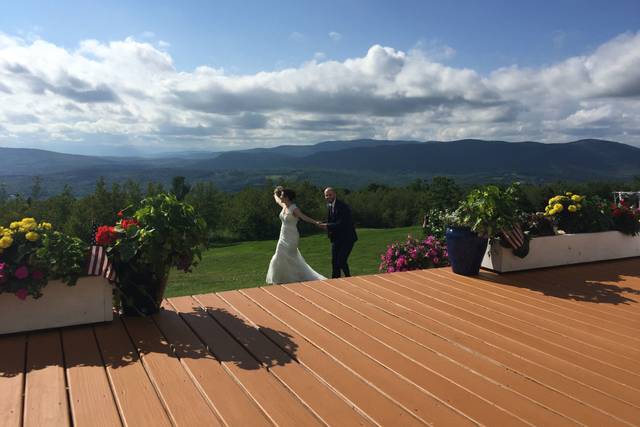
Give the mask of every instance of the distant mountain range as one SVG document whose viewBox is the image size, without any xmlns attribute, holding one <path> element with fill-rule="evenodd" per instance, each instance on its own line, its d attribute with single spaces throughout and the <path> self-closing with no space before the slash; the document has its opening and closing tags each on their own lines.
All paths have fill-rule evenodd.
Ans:
<svg viewBox="0 0 640 427">
<path fill-rule="evenodd" d="M 449 176 L 464 183 L 473 182 L 509 182 L 515 180 L 538 182 L 560 180 L 624 180 L 640 175 L 640 148 L 610 141 L 590 139 L 566 143 L 545 144 L 534 142 L 520 142 L 488 141 L 467 139 L 447 142 L 392 141 L 382 140 L 329 141 L 311 145 L 289 145 L 219 153 L 197 152 L 168 153 L 154 158 L 81 156 L 33 149 L 0 148 L 0 181 L 9 193 L 28 193 L 35 176 L 40 176 L 45 194 L 54 194 L 67 183 L 79 194 L 91 191 L 97 179 L 103 177 L 109 182 L 119 182 L 129 179 L 145 184 L 150 181 L 169 183 L 174 175 L 186 176 L 189 181 L 212 181 L 222 188 L 232 191 L 238 190 L 248 185 L 260 185 L 267 179 L 307 179 L 322 186 L 328 184 L 355 188 L 374 182 L 398 185 L 420 178 L 428 179 L 434 176 Z"/>
</svg>

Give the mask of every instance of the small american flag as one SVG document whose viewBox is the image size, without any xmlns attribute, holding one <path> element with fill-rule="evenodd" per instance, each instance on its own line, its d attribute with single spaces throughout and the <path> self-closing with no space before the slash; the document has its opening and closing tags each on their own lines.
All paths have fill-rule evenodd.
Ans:
<svg viewBox="0 0 640 427">
<path fill-rule="evenodd" d="M 95 245 L 90 247 L 90 254 L 87 267 L 87 274 L 93 276 L 102 276 L 113 283 L 116 278 L 115 270 L 108 258 L 105 247 Z"/>
<path fill-rule="evenodd" d="M 518 249 L 523 246 L 525 241 L 525 237 L 523 232 L 519 224 L 517 224 L 510 230 L 502 230 L 502 234 L 505 239 L 513 249 Z"/>
<path fill-rule="evenodd" d="M 116 278 L 115 270 L 109 260 L 105 249 L 101 246 L 97 245 L 95 238 L 98 227 L 98 225 L 94 223 L 91 231 L 90 254 L 87 263 L 87 274 L 94 276 L 102 276 L 113 283 Z"/>
</svg>

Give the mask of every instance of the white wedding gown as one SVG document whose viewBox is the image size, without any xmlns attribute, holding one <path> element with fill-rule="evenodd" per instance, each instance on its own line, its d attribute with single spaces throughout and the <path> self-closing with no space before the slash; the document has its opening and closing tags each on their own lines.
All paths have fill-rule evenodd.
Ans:
<svg viewBox="0 0 640 427">
<path fill-rule="evenodd" d="M 292 204 L 288 208 L 284 207 L 279 216 L 282 222 L 280 234 L 275 253 L 271 259 L 266 278 L 266 283 L 273 284 L 278 284 L 327 279 L 315 271 L 307 264 L 298 249 L 299 239 L 299 233 L 297 227 L 298 218 L 293 215 L 296 205 Z"/>
</svg>

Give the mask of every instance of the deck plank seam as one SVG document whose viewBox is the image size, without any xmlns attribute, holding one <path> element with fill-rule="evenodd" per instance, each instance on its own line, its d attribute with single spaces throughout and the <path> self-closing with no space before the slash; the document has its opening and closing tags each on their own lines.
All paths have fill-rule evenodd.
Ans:
<svg viewBox="0 0 640 427">
<path fill-rule="evenodd" d="M 561 390 L 554 387 L 512 367 L 494 359 L 484 354 L 440 334 L 410 320 L 401 316 L 397 317 L 410 324 L 436 336 L 472 354 L 476 357 L 482 358 L 498 366 L 514 373 L 547 389 L 571 399 L 580 404 L 590 408 L 627 425 L 633 425 L 609 412 L 605 411 L 600 407 L 595 406 Z M 432 321 L 442 326 L 451 330 L 455 333 L 473 337 L 473 336 L 459 329 L 441 322 L 436 319 L 428 318 Z M 358 295 L 351 293 L 339 286 L 335 286 L 329 282 L 325 282 L 334 288 L 356 298 L 361 299 Z M 389 304 L 397 304 L 374 293 L 369 292 L 373 297 L 381 299 Z M 424 317 L 421 313 L 417 313 L 405 307 L 405 310 L 413 312 L 418 315 Z M 501 351 L 506 352 L 490 343 L 485 343 Z M 379 308 L 389 314 L 396 316 L 394 313 L 386 311 L 384 308 Z M 358 288 L 357 284 L 350 286 Z M 376 305 L 373 303 L 366 301 L 368 304 Z M 547 369 L 548 368 L 537 365 L 538 366 Z M 586 385 L 577 383 L 586 387 Z"/>
<path fill-rule="evenodd" d="M 354 402 L 344 395 L 316 372 L 304 363 L 295 357 L 295 354 L 291 353 L 285 348 L 281 346 L 274 340 L 264 333 L 259 326 L 246 316 L 236 307 L 220 295 L 217 296 L 226 302 L 229 306 L 233 307 L 235 311 L 241 315 L 245 321 L 250 322 L 252 326 L 263 336 L 267 339 L 274 345 L 287 354 L 297 363 L 339 398 L 354 410 L 374 425 L 380 425 L 364 411 Z"/>
<path fill-rule="evenodd" d="M 518 419 L 527 424 L 531 423 L 512 411 L 502 406 L 497 402 L 485 398 L 467 387 L 448 377 L 428 367 L 418 360 L 409 355 L 402 352 L 385 342 L 372 335 L 368 331 L 361 328 L 344 319 L 337 314 L 321 306 L 315 301 L 311 300 L 286 286 L 286 290 L 295 294 L 339 320 L 349 325 L 354 329 L 359 331 L 368 337 L 376 341 L 410 361 L 459 388 L 492 406 Z M 446 356 L 426 347 L 420 346 L 437 356 L 449 361 L 495 385 L 500 387 L 508 392 L 516 394 L 513 390 L 503 386 L 499 383 L 479 373 L 468 367 L 458 363 L 452 360 Z M 415 344 L 420 344 L 414 340 L 405 337 L 383 324 L 370 319 L 366 316 L 362 316 L 388 329 L 393 333 L 399 335 Z M 541 405 L 537 402 L 531 401 L 540 407 L 565 418 L 567 417 Z M 526 400 L 531 400 L 523 396 Z"/>
<path fill-rule="evenodd" d="M 543 351 L 523 341 L 513 338 L 483 327 L 484 329 L 509 340 L 525 346 L 544 354 L 575 366 L 577 368 L 589 371 L 593 375 L 601 377 L 602 379 L 614 382 L 623 387 L 629 388 L 636 392 L 640 393 L 640 389 L 629 385 L 589 368 L 583 366 L 560 356 Z M 459 310 L 469 314 L 483 319 L 493 324 L 494 323 L 516 333 L 538 338 L 527 333 L 503 324 L 455 305 L 444 300 L 428 294 L 421 293 L 401 285 L 386 278 L 380 277 L 381 279 L 393 284 L 395 286 L 399 286 L 413 292 Z M 550 343 L 555 347 L 559 347 L 577 355 L 593 360 L 597 364 L 599 363 L 608 365 L 599 360 L 564 347 L 560 345 Z M 454 315 L 454 317 L 466 323 L 474 323 L 466 320 Z M 616 369 L 615 365 L 610 367 Z M 543 341 L 548 341 L 540 339 Z"/>
<path fill-rule="evenodd" d="M 411 409 L 407 407 L 378 386 L 367 379 L 337 358 L 327 350 L 315 342 L 292 325 L 289 325 L 285 320 L 280 318 L 267 308 L 254 299 L 244 293 L 242 290 L 237 291 L 244 295 L 243 296 L 251 301 L 277 320 L 284 324 L 297 333 L 311 345 L 338 363 L 363 382 L 374 389 L 416 419 L 422 423 L 428 425 L 430 424 L 415 415 Z"/>
<path fill-rule="evenodd" d="M 268 413 L 266 410 L 257 400 L 240 380 L 226 365 L 227 364 L 221 362 L 213 352 L 208 345 L 191 325 L 184 318 L 181 311 L 172 303 L 171 299 L 167 299 L 168 302 L 178 315 L 182 321 L 191 331 L 194 335 L 201 343 L 204 349 L 219 363 L 225 374 L 229 376 L 233 382 L 237 384 L 253 405 L 257 407 L 260 412 L 275 426 L 277 426 L 277 424 Z M 189 297 L 195 300 L 194 295 Z"/>
<path fill-rule="evenodd" d="M 122 426 L 127 426 L 124 416 L 123 410 L 118 399 L 114 384 L 107 368 L 107 364 L 96 333 L 95 326 L 92 324 L 91 329 L 96 345 L 97 349 L 108 384 L 111 391 L 112 398 L 116 406 L 118 415 Z M 118 314 L 114 313 L 114 317 Z"/>
<path fill-rule="evenodd" d="M 541 312 L 560 317 L 575 323 L 582 324 L 583 327 L 594 328 L 601 330 L 608 335 L 617 335 L 624 339 L 629 338 L 636 340 L 637 338 L 627 335 L 616 333 L 616 331 L 606 330 L 600 327 L 596 324 L 585 322 L 578 318 L 566 316 L 560 313 L 542 308 L 531 304 L 523 303 L 520 301 L 491 292 L 492 293 L 487 292 L 487 294 L 505 299 L 519 305 L 521 304 L 527 306 L 529 309 L 517 309 L 519 311 L 526 313 Z M 452 280 L 455 282 L 460 284 L 466 288 L 479 289 L 471 286 L 466 283 L 461 281 L 434 273 L 433 275 L 443 280 Z M 427 279 L 439 285 L 443 285 L 443 283 L 432 279 L 425 275 L 408 272 L 412 277 L 419 279 Z M 580 331 L 579 328 L 553 320 L 547 318 L 545 320 L 555 324 L 564 326 L 570 329 Z M 483 300 L 491 300 L 491 297 L 487 296 L 481 296 L 477 294 L 472 294 Z M 508 305 L 508 304 L 495 301 L 498 304 L 516 309 L 514 307 Z M 632 347 L 628 346 L 623 342 L 618 344 L 627 347 L 631 350 L 636 350 Z M 602 337 L 602 339 L 606 339 L 606 337 Z"/>
<path fill-rule="evenodd" d="M 454 364 L 459 367 L 480 377 L 509 392 L 519 396 L 524 399 L 538 406 L 543 409 L 562 417 L 566 418 L 579 425 L 581 423 L 565 414 L 559 412 L 538 401 L 523 394 L 515 389 L 492 378 L 444 354 L 435 349 L 433 349 L 393 328 L 390 327 L 382 322 L 372 318 L 361 312 L 355 307 L 346 304 L 330 296 L 323 293 L 319 290 L 309 285 L 304 285 L 309 289 L 330 299 L 350 310 L 352 310 L 370 321 L 375 323 L 385 328 L 424 349 Z"/>
<path fill-rule="evenodd" d="M 259 363 L 263 370 L 264 369 L 289 392 L 293 397 L 316 417 L 324 425 L 329 426 L 328 422 L 322 418 L 322 416 L 291 387 L 284 379 L 265 364 L 246 346 L 230 331 L 210 313 L 208 309 L 194 296 L 193 299 L 197 301 L 200 305 L 215 322 L 229 335 L 255 360 Z M 292 357 L 292 363 L 300 363 Z"/>
<path fill-rule="evenodd" d="M 487 298 L 482 298 L 482 301 L 476 302 L 467 297 L 459 296 L 455 293 L 445 289 L 442 293 L 456 299 L 480 308 L 498 316 L 504 316 L 514 320 L 536 328 L 542 330 L 551 335 L 557 336 L 559 338 L 574 341 L 582 345 L 590 347 L 597 350 L 612 354 L 611 357 L 619 357 L 627 359 L 630 363 L 637 363 L 637 359 L 624 355 L 619 354 L 601 346 L 592 344 L 581 339 L 535 324 L 530 321 L 519 318 L 515 315 L 502 312 L 495 308 L 485 306 Z M 418 282 L 419 279 L 425 279 L 437 284 L 440 287 L 444 288 L 442 283 L 430 278 L 413 275 L 409 277 L 418 277 L 415 279 L 409 279 L 413 283 L 421 286 L 422 282 Z M 632 375 L 637 376 L 639 375 L 634 372 L 613 364 L 611 365 L 619 369 L 623 369 Z M 409 287 L 401 284 L 399 285 L 403 287 L 426 295 L 426 294 Z M 498 305 L 506 307 L 508 309 L 513 309 L 510 307 L 505 304 L 494 302 Z M 504 325 L 506 324 L 503 322 L 499 322 L 493 318 L 486 318 Z M 547 319 L 543 320 L 553 323 L 557 323 Z M 530 314 L 523 310 L 517 310 L 524 312 L 522 313 Z M 618 343 L 611 342 L 611 346 Z M 594 358 L 592 359 L 600 361 L 600 359 Z M 547 339 L 544 339 L 548 342 L 552 342 Z M 603 337 L 599 339 L 605 340 Z M 519 330 L 522 328 L 516 328 Z M 632 347 L 630 350 L 634 350 Z"/>
<path fill-rule="evenodd" d="M 597 388 L 578 379 L 567 375 L 563 372 L 546 366 L 536 361 L 495 344 L 486 341 L 473 335 L 456 328 L 453 328 L 458 332 L 471 337 L 476 340 L 483 342 L 500 351 L 511 355 L 535 366 L 538 368 L 548 370 L 554 374 L 604 395 L 621 403 L 627 405 L 638 408 L 635 405 L 619 398 L 619 396 Z M 421 302 L 389 290 L 387 290 L 401 298 L 412 301 L 419 305 L 424 307 L 426 311 L 432 310 L 440 313 L 446 316 L 455 317 L 441 310 L 428 306 Z M 526 344 L 517 342 L 480 326 L 472 325 L 491 335 L 501 338 L 506 341 L 529 348 L 535 351 L 537 350 L 526 345 Z M 451 327 L 420 312 L 393 301 L 396 304 L 420 316 L 437 322 L 446 327 Z M 368 279 L 361 277 L 360 279 L 373 285 L 377 286 L 376 282 L 372 282 Z M 365 289 L 366 292 L 376 295 L 375 293 L 368 289 Z M 457 319 L 464 323 L 471 323 L 461 319 Z M 357 287 L 363 288 L 361 285 Z"/>
<path fill-rule="evenodd" d="M 317 322 L 306 314 L 296 309 L 265 289 L 265 291 L 293 310 L 310 320 L 315 324 L 335 337 L 339 340 L 356 350 L 359 353 L 368 358 L 384 369 L 392 373 L 406 382 L 411 384 L 425 394 L 451 410 L 479 425 L 482 424 L 468 415 L 462 412 L 449 403 L 439 398 L 429 391 L 415 383 L 405 376 L 368 354 L 361 349 L 353 345 L 346 340 L 331 331 Z"/>
<path fill-rule="evenodd" d="M 204 390 L 202 386 L 193 374 L 190 368 L 185 363 L 182 358 L 179 357 L 175 350 L 175 346 L 170 341 L 155 318 L 152 315 L 151 318 L 155 326 L 167 342 L 171 350 L 173 355 L 180 364 L 180 365 L 185 372 L 195 388 L 196 388 L 207 405 L 218 418 L 218 419 L 223 425 L 227 426 L 228 424 L 223 418 L 218 409 L 211 400 Z"/>
</svg>

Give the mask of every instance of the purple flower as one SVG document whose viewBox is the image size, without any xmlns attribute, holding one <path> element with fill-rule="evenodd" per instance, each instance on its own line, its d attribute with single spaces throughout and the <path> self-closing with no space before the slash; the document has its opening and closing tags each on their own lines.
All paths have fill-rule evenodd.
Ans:
<svg viewBox="0 0 640 427">
<path fill-rule="evenodd" d="M 434 264 L 436 264 L 436 265 L 440 263 L 440 259 L 437 257 L 435 257 L 431 260 L 433 260 Z"/>
<path fill-rule="evenodd" d="M 17 279 L 21 280 L 27 278 L 29 274 L 29 272 L 26 266 L 20 266 L 15 270 L 14 275 Z"/>
<path fill-rule="evenodd" d="M 3 262 L 0 262 L 0 272 L 8 269 L 7 266 L 7 264 Z"/>
</svg>

